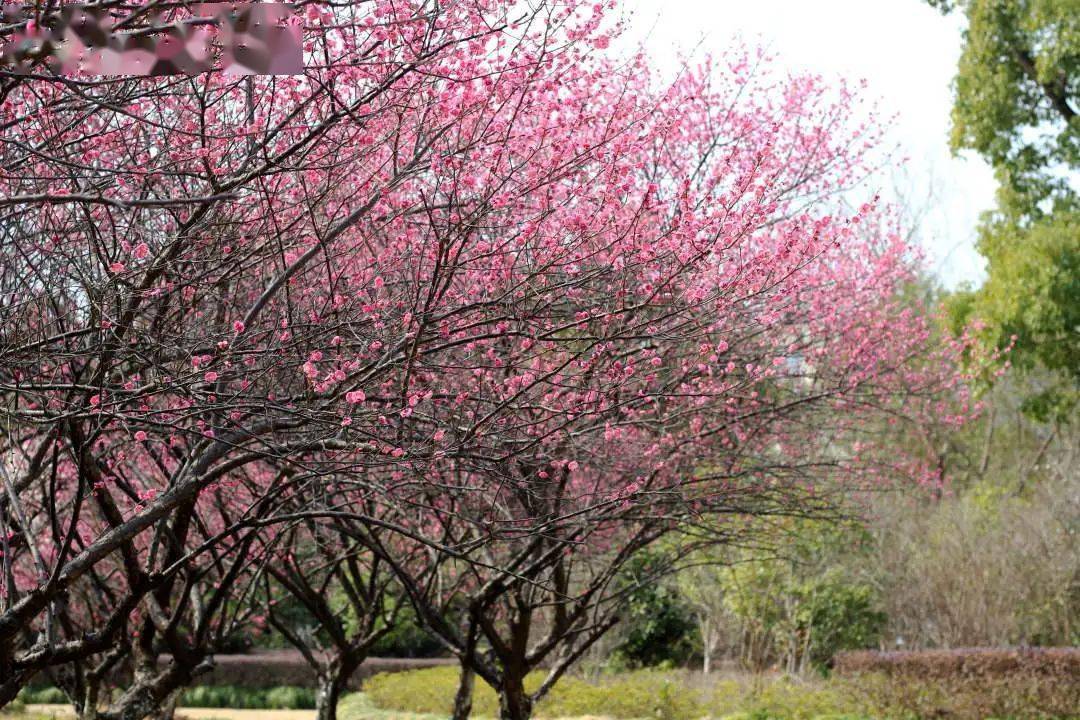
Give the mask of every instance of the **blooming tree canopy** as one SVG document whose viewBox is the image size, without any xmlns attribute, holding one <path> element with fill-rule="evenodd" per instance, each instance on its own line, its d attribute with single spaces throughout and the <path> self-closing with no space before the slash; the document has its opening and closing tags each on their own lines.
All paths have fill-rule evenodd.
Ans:
<svg viewBox="0 0 1080 720">
<path fill-rule="evenodd" d="M 474 631 L 456 628 L 417 585 L 409 595 L 449 648 L 502 692 L 505 717 L 526 718 L 533 702 L 520 685 L 526 671 L 558 655 L 551 682 L 611 624 L 593 615 L 624 558 L 669 531 L 706 514 L 811 511 L 833 492 L 924 472 L 882 456 L 862 433 L 873 419 L 943 415 L 943 393 L 963 393 L 955 362 L 967 340 L 934 347 L 928 319 L 898 299 L 914 271 L 910 251 L 874 199 L 847 211 L 835 199 L 874 170 L 877 134 L 872 113 L 860 124 L 853 94 L 812 77 L 774 78 L 764 55 L 740 50 L 661 83 L 643 55 L 615 59 L 605 52 L 614 31 L 601 2 L 521 3 L 492 0 L 375 0 L 337 7 L 306 5 L 305 72 L 302 76 L 123 78 L 37 74 L 4 76 L 0 156 L 2 461 L 0 632 L 0 704 L 11 699 L 33 673 L 111 652 L 139 626 L 146 655 L 158 638 L 201 661 L 213 653 L 213 616 L 241 586 L 246 557 L 268 557 L 259 534 L 319 519 L 390 566 L 406 586 L 440 564 L 399 562 L 433 548 L 458 567 L 492 657 L 479 657 Z M 191 679 L 177 671 L 131 687 L 117 717 L 141 717 Z M 529 619 L 540 607 L 557 608 L 550 636 L 529 649 Z M 220 598 L 207 606 L 189 604 L 193 589 Z M 972 410 L 962 399 L 946 421 L 960 423 Z M 95 609 L 68 623 L 73 602 Z"/>
</svg>

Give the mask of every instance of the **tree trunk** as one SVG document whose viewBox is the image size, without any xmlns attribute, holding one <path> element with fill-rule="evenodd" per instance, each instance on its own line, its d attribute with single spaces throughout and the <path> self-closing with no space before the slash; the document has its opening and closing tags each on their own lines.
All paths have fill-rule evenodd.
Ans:
<svg viewBox="0 0 1080 720">
<path fill-rule="evenodd" d="M 182 690 L 175 690 L 170 694 L 168 698 L 161 703 L 158 709 L 150 716 L 151 720 L 173 720 L 175 714 L 175 710 L 178 704 Z"/>
<path fill-rule="evenodd" d="M 509 677 L 504 680 L 499 692 L 500 720 L 529 720 L 532 711 L 531 700 L 523 688 L 523 678 Z"/>
<path fill-rule="evenodd" d="M 316 720 L 337 720 L 337 708 L 342 694 L 347 690 L 349 681 L 366 657 L 366 652 L 346 651 L 340 651 L 338 657 L 327 666 L 317 668 Z"/>
<path fill-rule="evenodd" d="M 182 665 L 175 657 L 166 669 L 152 676 L 147 676 L 145 667 L 136 680 L 107 711 L 99 713 L 99 717 L 105 720 L 169 720 L 172 716 L 176 703 L 184 689 L 189 686 L 195 678 L 213 669 L 213 664 L 208 658 L 203 658 L 193 665 L 194 657 Z"/>
<path fill-rule="evenodd" d="M 458 688 L 455 696 L 451 720 L 468 720 L 472 710 L 472 705 L 473 691 L 475 683 L 475 672 L 466 663 L 462 662 L 460 670 L 460 676 Z"/>
<path fill-rule="evenodd" d="M 711 673 L 712 646 L 711 639 L 712 641 L 711 623 L 707 617 L 702 622 L 703 654 L 703 674 L 707 676 Z"/>
<path fill-rule="evenodd" d="M 341 672 L 332 672 L 319 676 L 316 697 L 316 720 L 337 720 L 337 707 L 347 679 L 342 677 Z"/>
<path fill-rule="evenodd" d="M 98 716 L 98 710 L 100 683 L 97 679 L 88 679 L 85 685 L 81 702 L 77 702 L 75 706 L 76 717 L 80 720 L 97 720 Z"/>
</svg>

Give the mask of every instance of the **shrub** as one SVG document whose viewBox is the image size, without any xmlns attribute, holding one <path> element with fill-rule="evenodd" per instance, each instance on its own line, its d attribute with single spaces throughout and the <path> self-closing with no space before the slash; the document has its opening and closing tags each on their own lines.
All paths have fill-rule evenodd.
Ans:
<svg viewBox="0 0 1080 720">
<path fill-rule="evenodd" d="M 1062 718 L 1080 718 L 1080 648 L 1008 648 L 876 653 L 868 652 L 844 653 L 837 656 L 835 668 L 852 692 L 881 716 L 928 717 L 949 717 L 958 720 Z"/>
<path fill-rule="evenodd" d="M 953 720 L 986 720 L 991 717 L 1018 720 L 1078 719 L 1080 684 L 1073 678 L 1029 674 L 960 679 L 951 681 L 867 673 L 811 682 L 788 677 L 746 676 L 703 684 L 701 676 L 683 672 L 637 671 L 602 677 L 593 682 L 571 676 L 561 680 L 535 710 L 538 719 L 599 716 L 623 720 L 651 718 L 662 720 L 699 720 L 704 717 L 737 720 L 915 720 L 946 718 Z M 386 711 L 448 715 L 459 677 L 455 668 L 436 668 L 373 677 L 364 685 L 367 698 L 374 707 Z M 497 717 L 497 699 L 493 690 L 478 680 L 474 697 L 474 717 Z M 540 672 L 529 677 L 527 687 L 535 689 L 544 676 Z"/>
<path fill-rule="evenodd" d="M 445 714 L 452 710 L 452 702 L 457 688 L 459 672 L 457 667 L 442 667 L 395 673 L 380 673 L 366 680 L 363 685 L 364 692 L 376 707 L 384 709 L 423 713 L 436 713 Z M 483 711 L 494 702 L 485 702 L 485 696 L 489 694 L 494 701 L 494 693 L 481 681 L 477 681 L 474 693 L 474 714 L 488 714 Z"/>
<path fill-rule="evenodd" d="M 698 693 L 686 692 L 685 686 L 669 673 L 641 671 L 621 674 L 606 682 L 590 683 L 571 677 L 563 678 L 541 702 L 535 710 L 536 717 L 545 718 L 599 715 L 615 718 L 633 718 L 650 717 L 662 720 L 677 720 L 700 717 L 705 712 Z M 364 684 L 364 691 L 376 708 L 418 713 L 446 714 L 450 712 L 458 681 L 458 670 L 454 668 L 434 668 L 373 677 Z M 490 717 L 498 714 L 498 703 L 495 691 L 479 680 L 474 689 L 473 715 Z M 544 672 L 530 674 L 526 681 L 526 689 L 535 690 L 543 680 Z"/>
<path fill-rule="evenodd" d="M 923 679 L 878 673 L 860 675 L 850 686 L 852 697 L 858 697 L 875 716 L 891 718 L 949 718 L 953 720 L 985 720 L 989 718 L 1007 718 L 1014 720 L 1074 719 L 1080 717 L 1080 683 L 1073 679 L 1023 674 L 1013 676 Z"/>
<path fill-rule="evenodd" d="M 284 686 L 270 689 L 256 689 L 231 686 L 198 686 L 185 691 L 180 702 L 180 706 L 208 708 L 253 709 L 313 709 L 315 705 L 315 691 L 309 688 Z"/>
<path fill-rule="evenodd" d="M 703 717 L 732 717 L 732 720 L 765 720 L 772 718 L 799 720 L 855 714 L 861 707 L 854 699 L 831 687 L 788 680 L 735 680 L 718 682 L 710 689 L 702 687 L 690 673 L 642 670 L 601 677 L 593 682 L 574 677 L 563 678 L 536 708 L 536 718 L 560 718 L 586 716 L 600 716 L 624 720 L 639 718 L 656 718 L 660 720 L 698 720 Z M 452 667 L 375 676 L 365 684 L 365 693 L 374 706 L 384 710 L 445 715 L 449 712 L 457 682 L 457 672 Z M 478 681 L 474 695 L 474 716 L 494 717 L 497 713 L 497 698 L 492 689 Z M 527 686 L 534 688 L 543 680 L 542 672 L 530 676 Z"/>
<path fill-rule="evenodd" d="M 883 502 L 876 511 L 880 539 L 874 562 L 889 623 L 887 638 L 902 637 L 914 647 L 929 646 L 944 647 L 1026 645 L 1066 646 L 1080 644 L 1080 599 L 1075 579 L 1080 577 L 1080 553 L 1076 552 L 1076 528 L 1080 526 L 1080 475 L 1071 470 L 1068 447 L 1076 447 L 1075 439 L 1063 442 L 1057 450 L 1050 449 L 1037 474 L 1029 476 L 1031 459 L 1040 451 L 1031 443 L 1045 431 L 1031 425 L 1022 430 L 1019 414 L 1007 423 L 1003 417 L 994 423 L 995 463 L 1005 461 L 1004 465 L 989 470 L 985 478 L 955 496 L 930 503 Z M 1015 396 L 996 406 L 1003 410 L 1015 403 Z M 962 487 L 966 482 L 954 476 L 951 484 Z"/>
<path fill-rule="evenodd" d="M 30 686 L 23 689 L 19 694 L 18 699 L 25 704 L 65 704 L 69 702 L 67 695 L 61 690 L 54 686 Z"/>
<path fill-rule="evenodd" d="M 702 693 L 689 686 L 681 673 L 669 673 L 654 671 L 637 671 L 604 678 L 595 684 L 576 678 L 564 678 L 540 704 L 536 711 L 540 717 L 552 718 L 591 715 L 623 719 L 648 717 L 663 720 L 689 720 L 699 718 L 707 713 Z"/>
<path fill-rule="evenodd" d="M 444 652 L 444 648 L 436 638 L 420 624 L 411 605 L 401 610 L 397 621 L 390 630 L 375 643 L 371 650 L 374 655 L 393 658 L 431 658 Z"/>
<path fill-rule="evenodd" d="M 629 595 L 622 623 L 624 627 L 621 642 L 615 647 L 611 665 L 614 669 L 677 666 L 685 664 L 695 653 L 698 634 L 692 609 L 673 587 L 650 578 L 657 575 L 661 557 L 647 556 L 631 562 L 622 581 L 636 585 Z"/>
<path fill-rule="evenodd" d="M 316 696 L 315 689 L 304 687 L 291 687 L 285 686 L 271 689 L 266 693 L 265 702 L 266 709 L 315 709 Z"/>
<path fill-rule="evenodd" d="M 296 650 L 262 650 L 242 655 L 216 655 L 214 670 L 199 679 L 201 685 L 216 686 L 230 686 L 260 689 L 268 689 L 281 686 L 304 687 L 314 687 L 317 679 L 311 667 Z M 456 665 L 455 661 L 437 658 L 415 659 L 381 658 L 369 658 L 358 669 L 349 683 L 349 689 L 357 690 L 364 679 L 376 674 L 451 664 Z M 170 661 L 166 654 L 161 662 Z"/>
<path fill-rule="evenodd" d="M 448 720 L 447 714 L 424 714 L 396 711 L 388 711 L 380 709 L 372 703 L 370 698 L 364 693 L 356 692 L 343 696 L 337 707 L 337 716 L 339 720 Z"/>
<path fill-rule="evenodd" d="M 840 674 L 853 674 L 871 672 L 927 678 L 993 677 L 1020 673 L 1071 678 L 1080 677 L 1080 648 L 964 648 L 966 649 L 893 652 L 860 651 L 838 653 L 834 661 L 835 669 Z"/>
</svg>

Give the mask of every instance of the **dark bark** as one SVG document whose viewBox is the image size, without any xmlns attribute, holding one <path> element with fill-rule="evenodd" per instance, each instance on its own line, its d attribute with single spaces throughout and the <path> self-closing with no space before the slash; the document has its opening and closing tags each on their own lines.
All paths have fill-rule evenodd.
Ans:
<svg viewBox="0 0 1080 720">
<path fill-rule="evenodd" d="M 105 720 L 145 720 L 171 717 L 171 711 L 180 692 L 191 684 L 195 678 L 213 669 L 213 663 L 208 659 L 204 658 L 196 664 L 192 662 L 181 662 L 174 658 L 164 670 L 153 674 L 141 674 L 127 691 L 106 711 L 99 713 L 99 717 Z"/>
<path fill-rule="evenodd" d="M 337 708 L 341 695 L 345 689 L 348 677 L 343 677 L 342 673 L 331 671 L 325 674 L 319 674 L 316 696 L 316 720 L 337 720 Z"/>
<path fill-rule="evenodd" d="M 451 720 L 468 720 L 472 710 L 472 701 L 475 682 L 475 671 L 463 660 L 460 669 L 460 677 L 457 691 L 455 696 Z"/>
<path fill-rule="evenodd" d="M 2 682 L 0 682 L 0 708 L 4 707 L 15 699 L 18 694 L 29 680 L 31 673 L 25 672 L 13 672 Z M 7 672 L 6 668 L 0 665 L 0 670 Z"/>
<path fill-rule="evenodd" d="M 505 675 L 499 693 L 500 720 L 529 720 L 532 712 L 532 703 L 531 699 L 524 689 L 523 678 L 512 675 Z"/>
</svg>

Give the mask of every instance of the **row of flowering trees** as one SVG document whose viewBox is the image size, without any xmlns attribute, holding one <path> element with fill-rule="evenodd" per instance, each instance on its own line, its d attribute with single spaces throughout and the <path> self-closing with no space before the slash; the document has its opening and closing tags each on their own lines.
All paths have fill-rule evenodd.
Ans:
<svg viewBox="0 0 1080 720">
<path fill-rule="evenodd" d="M 934 340 L 927 315 L 900 298 L 914 271 L 911 254 L 874 200 L 847 211 L 835 200 L 873 172 L 877 132 L 850 94 L 811 77 L 776 78 L 761 55 L 741 51 L 661 83 L 643 56 L 612 58 L 606 3 L 481 0 L 373 0 L 306 6 L 304 76 L 111 78 L 0 71 L 0 454 L 0 707 L 41 672 L 65 689 L 81 717 L 136 719 L 158 714 L 205 671 L 228 635 L 258 620 L 279 628 L 318 670 L 320 718 L 332 718 L 345 681 L 406 604 L 461 664 L 463 683 L 455 714 L 465 718 L 473 677 L 498 689 L 503 718 L 519 720 L 617 620 L 625 587 L 619 571 L 636 553 L 677 530 L 700 544 L 741 540 L 748 516 L 830 514 L 837 496 L 903 478 L 934 479 L 916 460 L 881 452 L 891 424 L 927 418 L 959 423 L 969 414 L 957 361 L 967 342 Z M 317 638 L 296 636 L 273 610 L 284 592 L 295 598 L 323 629 Z M 524 677 L 539 668 L 547 679 L 526 691 Z"/>
</svg>

